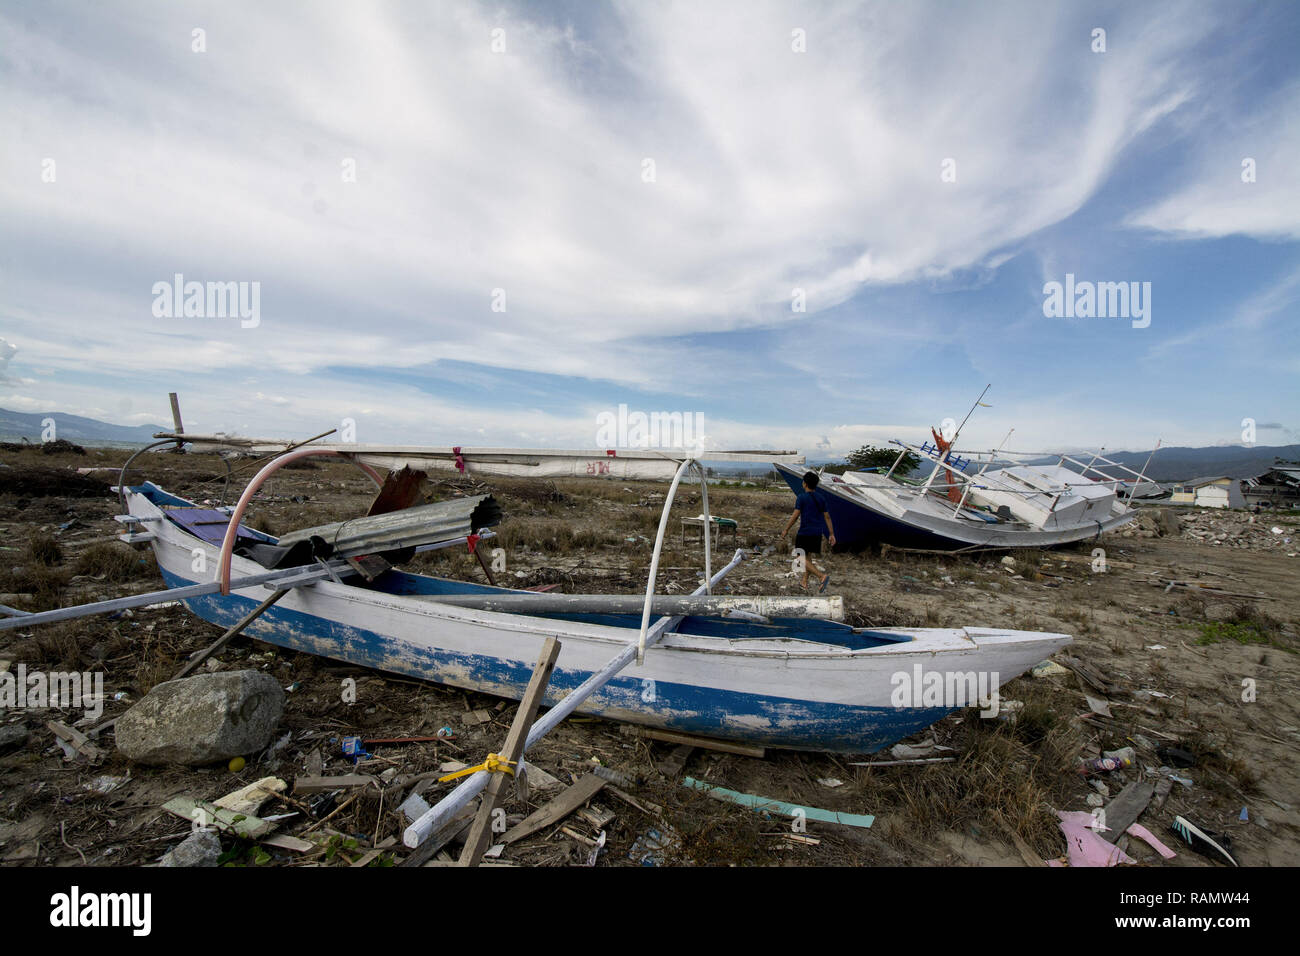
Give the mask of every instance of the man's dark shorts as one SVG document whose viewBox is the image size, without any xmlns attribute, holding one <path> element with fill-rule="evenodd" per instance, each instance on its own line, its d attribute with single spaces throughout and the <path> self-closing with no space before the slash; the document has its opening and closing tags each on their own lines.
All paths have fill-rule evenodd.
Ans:
<svg viewBox="0 0 1300 956">
<path fill-rule="evenodd" d="M 807 554 L 821 554 L 822 539 L 822 535 L 804 535 L 800 534 L 795 536 L 795 546 L 802 549 Z"/>
</svg>

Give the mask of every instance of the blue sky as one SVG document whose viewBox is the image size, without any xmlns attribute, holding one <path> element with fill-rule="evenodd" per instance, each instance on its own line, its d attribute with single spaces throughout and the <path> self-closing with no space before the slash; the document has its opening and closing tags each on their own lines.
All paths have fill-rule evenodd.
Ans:
<svg viewBox="0 0 1300 956">
<path fill-rule="evenodd" d="M 960 444 L 990 448 L 1014 426 L 1013 449 L 1235 444 L 1248 417 L 1261 444 L 1300 442 L 1300 5 L 1288 2 L 1216 4 L 946 3 L 184 4 L 6 4 L 0 15 L 0 216 L 0 405 L 24 411 L 62 411 L 128 424 L 169 421 L 166 392 L 179 391 L 189 430 L 302 437 L 354 418 L 358 440 L 440 444 L 594 447 L 599 413 L 617 409 L 702 413 L 712 448 L 790 447 L 821 458 L 962 417 L 986 383 L 993 387 Z M 1077 280 L 1151 283 L 1151 320 L 1044 317 L 1044 283 Z M 194 282 L 259 282 L 261 308 L 254 328 L 226 316 L 155 316 L 153 286 L 179 273 Z"/>
</svg>

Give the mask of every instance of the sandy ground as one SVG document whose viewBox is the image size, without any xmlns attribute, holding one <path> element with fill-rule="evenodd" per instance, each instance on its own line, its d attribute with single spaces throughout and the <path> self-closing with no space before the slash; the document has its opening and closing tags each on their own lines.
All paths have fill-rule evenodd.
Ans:
<svg viewBox="0 0 1300 956">
<path fill-rule="evenodd" d="M 1140 866 L 1217 866 L 1181 844 L 1168 826 L 1178 813 L 1230 837 L 1242 865 L 1300 865 L 1299 703 L 1300 518 L 1183 514 L 1182 531 L 1160 534 L 1153 519 L 1074 551 L 1018 553 L 1008 568 L 999 554 L 960 556 L 870 551 L 824 558 L 853 623 L 876 626 L 1008 626 L 1073 634 L 1067 651 L 1105 691 L 1075 673 L 1017 679 L 1002 694 L 1025 705 L 1014 719 L 982 721 L 970 710 L 956 712 L 917 737 L 955 748 L 956 762 L 889 768 L 857 768 L 842 756 L 770 751 L 763 760 L 696 749 L 682 769 L 661 767 L 675 748 L 631 736 L 604 720 L 571 719 L 532 755 L 535 764 L 566 782 L 598 763 L 635 777 L 638 808 L 606 792 L 594 802 L 615 815 L 596 865 L 636 865 L 628 851 L 651 827 L 678 837 L 663 861 L 712 865 L 1019 865 L 1063 856 L 1066 847 L 1051 810 L 1091 810 L 1089 796 L 1161 775 L 1156 747 L 1176 745 L 1197 755 L 1161 806 L 1152 803 L 1140 821 L 1179 855 L 1166 862 L 1137 840 L 1121 839 Z M 397 775 L 341 809 L 346 793 L 299 805 L 274 801 L 261 814 L 298 813 L 281 824 L 282 833 L 318 833 L 322 848 L 310 853 L 266 852 L 226 839 L 229 862 L 253 865 L 346 865 L 404 826 L 395 806 L 410 790 L 401 780 L 455 759 L 475 763 L 504 740 L 514 703 L 376 673 L 238 638 L 219 658 L 223 668 L 261 667 L 292 687 L 283 724 L 284 748 L 251 757 L 245 770 L 137 767 L 111 749 L 97 767 L 65 760 L 45 722 L 78 714 L 14 710 L 0 715 L 0 727 L 23 724 L 29 737 L 0 754 L 0 860 L 6 865 L 150 864 L 187 834 L 188 826 L 158 808 L 177 794 L 211 800 L 270 773 L 289 781 L 319 764 L 326 775 L 354 770 L 337 743 L 342 736 L 424 736 L 450 725 L 454 741 L 374 747 L 365 773 Z M 0 452 L 0 602 L 35 611 L 160 587 L 151 556 L 114 543 L 116 496 L 63 484 L 71 469 L 120 465 L 124 452 L 91 450 L 87 455 Z M 432 495 L 491 489 L 507 509 L 500 534 L 513 584 L 635 593 L 642 588 L 665 485 L 585 480 L 528 483 L 458 479 L 432 483 Z M 50 669 L 99 669 L 106 673 L 107 717 L 121 712 L 220 633 L 179 606 L 0 634 L 0 661 Z M 787 489 L 727 486 L 710 490 L 714 513 L 736 518 L 749 558 L 726 581 L 733 594 L 792 593 L 800 590 L 787 556 L 760 553 L 775 541 L 793 504 Z M 282 471 L 255 504 L 248 520 L 275 533 L 363 513 L 374 491 L 346 465 Z M 810 844 L 788 845 L 789 821 L 722 804 L 679 784 L 685 774 L 727 787 L 814 807 L 877 815 L 870 830 L 809 822 Z M 188 498 L 219 500 L 225 468 L 212 457 L 163 454 L 144 458 L 147 477 Z M 698 496 L 690 490 L 675 511 L 660 587 L 676 594 L 693 589 L 702 558 L 699 543 L 682 544 L 677 517 L 699 513 Z M 576 865 L 589 858 L 586 844 L 552 827 L 509 847 L 501 859 L 520 865 Z M 1087 779 L 1077 771 L 1078 759 L 1126 745 L 1137 749 L 1137 767 Z M 467 555 L 418 557 L 414 569 L 480 581 L 482 573 Z M 536 793 L 506 805 L 513 821 L 546 801 Z M 357 705 L 342 704 L 336 688 L 349 675 L 360 684 Z M 1084 694 L 1109 700 L 1110 719 L 1091 713 Z M 594 838 L 595 829 L 571 817 L 569 827 Z M 476 727 L 467 714 L 482 709 L 493 719 Z M 1106 570 L 1095 569 L 1093 547 L 1105 549 Z M 236 464 L 235 491 L 252 470 Z M 432 800 L 451 786 L 435 783 L 424 795 Z"/>
</svg>

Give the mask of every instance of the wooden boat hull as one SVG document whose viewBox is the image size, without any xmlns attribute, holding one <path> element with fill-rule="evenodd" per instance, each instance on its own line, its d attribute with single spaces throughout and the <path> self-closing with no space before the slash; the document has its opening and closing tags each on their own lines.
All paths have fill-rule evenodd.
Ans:
<svg viewBox="0 0 1300 956">
<path fill-rule="evenodd" d="M 581 712 L 620 721 L 778 748 L 867 754 L 917 732 L 969 700 L 922 697 L 900 689 L 900 674 L 914 686 L 921 672 L 978 681 L 993 691 L 1069 642 L 1064 634 L 976 629 L 863 630 L 821 621 L 776 621 L 769 625 L 721 619 L 687 618 L 647 652 L 644 666 L 632 666 L 584 702 Z M 328 581 L 293 590 L 247 628 L 247 635 L 277 646 L 463 689 L 519 700 L 545 638 L 556 635 L 564 644 L 544 702 L 552 706 L 636 638 L 640 615 L 528 616 L 438 604 L 437 594 L 499 589 L 392 571 L 368 587 Z M 149 523 L 159 567 L 170 587 L 211 580 L 218 549 L 165 519 Z M 194 614 L 221 627 L 233 625 L 269 593 L 263 587 L 189 599 L 186 604 Z M 158 520 L 167 497 L 154 491 L 129 493 L 130 513 Z M 233 569 L 235 579 L 263 569 L 237 555 Z"/>
</svg>

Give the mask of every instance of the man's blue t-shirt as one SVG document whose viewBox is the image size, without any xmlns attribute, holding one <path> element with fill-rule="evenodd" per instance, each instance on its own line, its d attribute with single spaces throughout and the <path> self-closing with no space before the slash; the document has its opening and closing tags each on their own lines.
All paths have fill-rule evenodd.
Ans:
<svg viewBox="0 0 1300 956">
<path fill-rule="evenodd" d="M 828 534 L 829 530 L 823 517 L 826 506 L 822 496 L 816 491 L 810 493 L 805 491 L 796 496 L 796 506 L 801 514 L 798 534 L 824 536 Z"/>
</svg>

